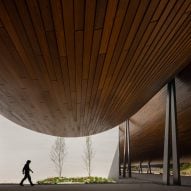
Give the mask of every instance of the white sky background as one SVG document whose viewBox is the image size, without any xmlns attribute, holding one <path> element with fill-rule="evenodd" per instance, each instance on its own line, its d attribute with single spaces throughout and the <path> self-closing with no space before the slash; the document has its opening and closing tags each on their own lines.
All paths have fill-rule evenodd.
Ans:
<svg viewBox="0 0 191 191">
<path fill-rule="evenodd" d="M 56 137 L 43 134 L 32 131 L 22 127 L 8 120 L 0 115 L 0 183 L 17 183 L 23 178 L 22 171 L 23 166 L 27 160 L 31 160 L 30 168 L 35 172 L 31 175 L 34 182 L 38 180 L 57 175 L 53 164 L 50 159 L 50 154 L 51 148 L 55 141 Z M 115 152 L 118 147 L 118 128 L 114 128 L 110 130 L 93 136 L 92 137 L 92 141 L 95 152 L 95 156 L 93 160 L 93 170 L 92 175 L 99 176 L 107 177 L 110 169 L 111 165 Z M 82 156 L 85 145 L 85 140 L 84 136 L 79 138 L 66 138 L 65 141 L 67 149 L 67 155 L 64 163 L 63 170 L 63 176 L 87 176 L 87 173 L 84 167 Z"/>
</svg>

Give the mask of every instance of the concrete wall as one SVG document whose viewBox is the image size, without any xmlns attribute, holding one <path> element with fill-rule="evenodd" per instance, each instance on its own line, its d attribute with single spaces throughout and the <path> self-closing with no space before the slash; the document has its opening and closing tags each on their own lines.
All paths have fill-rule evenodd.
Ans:
<svg viewBox="0 0 191 191">
<path fill-rule="evenodd" d="M 108 178 L 111 178 L 115 180 L 118 180 L 119 176 L 119 146 L 117 143 L 115 154 L 114 152 L 113 160 L 111 164 L 110 171 L 109 170 Z"/>
</svg>

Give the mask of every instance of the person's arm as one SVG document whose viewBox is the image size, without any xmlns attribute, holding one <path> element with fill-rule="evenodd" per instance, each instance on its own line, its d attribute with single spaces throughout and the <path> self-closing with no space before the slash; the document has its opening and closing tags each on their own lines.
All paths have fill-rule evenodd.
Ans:
<svg viewBox="0 0 191 191">
<path fill-rule="evenodd" d="M 33 172 L 30 168 L 29 170 L 33 173 Z"/>
<path fill-rule="evenodd" d="M 22 173 L 25 174 L 25 165 L 22 170 Z"/>
</svg>

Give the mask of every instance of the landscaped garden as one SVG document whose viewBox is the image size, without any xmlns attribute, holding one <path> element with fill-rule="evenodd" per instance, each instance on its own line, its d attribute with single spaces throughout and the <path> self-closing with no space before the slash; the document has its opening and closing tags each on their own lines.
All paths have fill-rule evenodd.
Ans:
<svg viewBox="0 0 191 191">
<path fill-rule="evenodd" d="M 74 183 L 84 184 L 103 183 L 115 183 L 115 181 L 114 180 L 101 177 L 51 177 L 53 178 L 49 178 L 42 180 L 36 182 L 39 184 L 76 184 Z"/>
<path fill-rule="evenodd" d="M 182 176 L 191 176 L 191 163 L 184 163 L 182 164 L 181 164 L 180 168 L 180 172 Z"/>
</svg>

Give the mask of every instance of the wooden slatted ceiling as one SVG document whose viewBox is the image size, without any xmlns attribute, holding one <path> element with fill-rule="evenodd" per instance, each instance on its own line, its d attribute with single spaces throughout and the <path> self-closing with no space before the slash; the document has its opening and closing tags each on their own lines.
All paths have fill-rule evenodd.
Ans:
<svg viewBox="0 0 191 191">
<path fill-rule="evenodd" d="M 158 93 L 142 108 L 135 114 L 130 118 L 130 126 L 132 157 L 133 162 L 137 162 L 144 161 L 142 162 L 155 161 L 162 161 L 163 157 L 164 135 L 165 120 L 166 100 L 166 92 L 167 87 L 166 86 Z M 191 138 L 190 140 L 191 132 L 191 117 L 190 119 L 191 111 L 191 74 L 190 76 L 191 68 L 191 64 L 182 71 L 177 75 L 176 82 L 177 107 L 178 117 L 178 136 L 179 144 L 181 159 L 185 161 L 189 161 L 191 157 L 191 153 L 190 149 L 191 145 Z M 121 134 L 121 144 L 120 148 L 122 158 L 123 154 L 123 136 Z M 124 132 L 124 122 L 121 126 L 121 132 Z"/>
<path fill-rule="evenodd" d="M 0 87 L 0 110 L 1 114 L 27 128 L 49 134 L 61 136 L 82 136 L 101 132 L 113 127 L 132 115 L 139 109 L 173 76 L 189 62 L 191 53 L 191 28 L 190 24 L 191 4 L 190 0 L 85 0 L 0 0 Z"/>
</svg>

